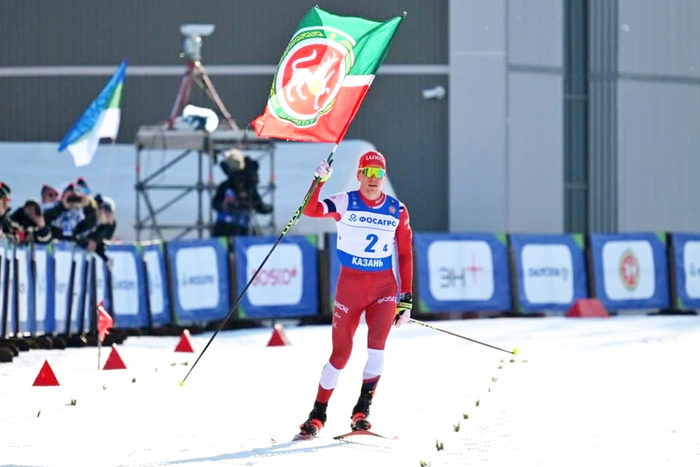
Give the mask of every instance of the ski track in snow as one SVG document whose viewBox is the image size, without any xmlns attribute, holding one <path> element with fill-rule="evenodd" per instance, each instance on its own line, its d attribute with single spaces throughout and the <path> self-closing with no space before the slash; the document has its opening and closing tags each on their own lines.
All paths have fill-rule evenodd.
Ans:
<svg viewBox="0 0 700 467">
<path fill-rule="evenodd" d="M 514 356 L 414 325 L 392 331 L 386 350 L 384 373 L 377 390 L 370 417 L 376 432 L 399 439 L 389 440 L 364 436 L 340 442 L 331 437 L 348 431 L 350 411 L 358 395 L 366 353 L 364 323 L 357 331 L 354 354 L 342 374 L 328 408 L 328 421 L 317 440 L 290 442 L 311 408 L 321 369 L 330 354 L 330 326 L 286 326 L 291 346 L 266 348 L 270 328 L 221 332 L 182 386 L 178 384 L 199 354 L 173 353 L 179 337 L 129 337 L 118 349 L 127 370 L 97 371 L 97 349 L 93 348 L 24 351 L 12 363 L 0 365 L 0 465 L 43 466 L 214 466 L 345 466 L 369 465 L 496 466 L 693 466 L 700 465 L 700 424 L 696 402 L 700 389 L 696 349 L 700 340 L 700 319 L 696 316 L 622 316 L 602 319 L 531 318 L 441 321 L 432 324 L 507 349 L 518 347 L 520 353 Z M 48 359 L 61 387 L 31 387 L 44 359 Z M 211 334 L 192 336 L 196 353 L 203 348 Z M 102 348 L 102 365 L 110 349 Z"/>
</svg>

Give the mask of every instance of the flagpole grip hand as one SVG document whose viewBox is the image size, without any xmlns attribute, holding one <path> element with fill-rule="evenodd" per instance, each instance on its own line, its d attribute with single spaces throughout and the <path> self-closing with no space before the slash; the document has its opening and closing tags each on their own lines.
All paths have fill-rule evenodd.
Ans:
<svg viewBox="0 0 700 467">
<path fill-rule="evenodd" d="M 324 183 L 333 175 L 333 170 L 330 164 L 327 160 L 322 160 L 316 169 L 314 173 L 314 177 L 319 179 L 319 183 Z"/>
</svg>

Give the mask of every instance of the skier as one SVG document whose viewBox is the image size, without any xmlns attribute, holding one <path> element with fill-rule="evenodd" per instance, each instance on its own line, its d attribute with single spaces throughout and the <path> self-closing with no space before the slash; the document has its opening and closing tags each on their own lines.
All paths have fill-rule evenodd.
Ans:
<svg viewBox="0 0 700 467">
<path fill-rule="evenodd" d="M 363 312 L 368 328 L 368 357 L 364 370 L 360 395 L 351 415 L 351 430 L 370 430 L 371 424 L 367 419 L 375 389 L 382 373 L 385 345 L 392 323 L 398 327 L 409 320 L 412 306 L 412 276 L 413 272 L 412 235 L 407 208 L 398 200 L 382 192 L 386 171 L 386 159 L 380 152 L 370 151 L 360 157 L 357 173 L 360 190 L 338 193 L 320 202 L 319 195 L 322 186 L 332 174 L 332 168 L 325 160 L 316 168 L 315 176 L 319 182 L 303 212 L 307 216 L 333 218 L 337 223 L 337 251 L 341 266 L 336 291 L 332 322 L 332 352 L 329 360 L 323 368 L 313 409 L 304 423 L 300 425 L 299 438 L 314 437 L 325 424 L 327 404 L 336 385 L 339 374 L 348 361 L 352 350 L 353 338 Z M 392 267 L 392 257 L 395 247 L 398 253 L 398 265 L 401 293 L 397 296 L 398 288 Z"/>
</svg>

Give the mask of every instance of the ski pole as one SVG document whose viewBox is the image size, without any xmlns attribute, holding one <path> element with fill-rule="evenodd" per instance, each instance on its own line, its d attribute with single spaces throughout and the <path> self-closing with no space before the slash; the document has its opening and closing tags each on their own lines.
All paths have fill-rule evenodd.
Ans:
<svg viewBox="0 0 700 467">
<path fill-rule="evenodd" d="M 443 329 L 438 327 L 433 326 L 425 322 L 411 318 L 408 321 L 418 324 L 436 331 L 438 331 L 476 343 L 504 352 L 514 355 L 518 355 L 518 350 L 519 349 L 515 348 L 511 351 L 489 344 Z"/>
<path fill-rule="evenodd" d="M 320 182 L 319 178 L 315 177 L 313 182 L 310 188 L 307 192 L 300 207 L 296 211 L 279 236 L 271 248 L 240 293 L 226 316 L 221 322 L 183 379 L 179 384 L 182 386 L 209 346 L 219 332 L 234 313 L 243 297 L 275 249 L 288 232 L 297 222 L 301 216 L 313 193 Z M 327 162 L 331 165 L 333 156 L 338 146 L 336 142 L 327 158 Z"/>
</svg>

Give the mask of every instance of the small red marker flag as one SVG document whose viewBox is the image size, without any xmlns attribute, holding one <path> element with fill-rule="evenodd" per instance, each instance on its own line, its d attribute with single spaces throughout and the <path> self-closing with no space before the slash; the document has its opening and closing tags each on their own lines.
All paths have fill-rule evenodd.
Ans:
<svg viewBox="0 0 700 467">
<path fill-rule="evenodd" d="M 104 307 L 103 302 L 100 302 L 97 307 L 98 313 L 97 329 L 99 341 L 103 342 L 107 334 L 109 334 L 109 330 L 113 327 L 113 319 L 107 312 Z"/>
</svg>

